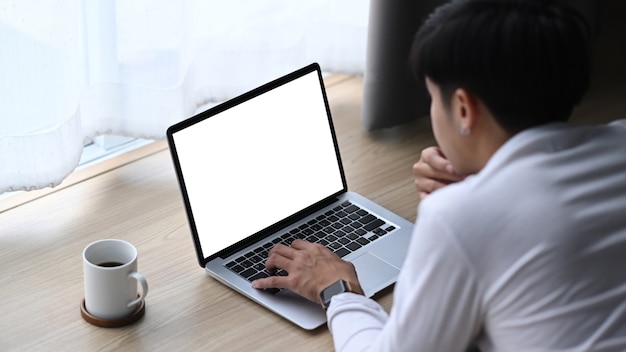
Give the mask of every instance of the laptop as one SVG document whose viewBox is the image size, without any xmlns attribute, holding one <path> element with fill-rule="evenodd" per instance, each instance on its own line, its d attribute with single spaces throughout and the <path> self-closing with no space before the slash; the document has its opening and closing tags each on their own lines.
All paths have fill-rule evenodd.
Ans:
<svg viewBox="0 0 626 352">
<path fill-rule="evenodd" d="M 259 290 L 251 287 L 251 281 L 269 275 L 264 266 L 268 251 L 277 243 L 289 244 L 296 238 L 322 243 L 344 259 L 353 262 L 364 292 L 370 297 L 396 281 L 407 250 L 414 224 L 357 193 L 348 191 L 320 67 L 316 62 L 167 128 L 167 138 L 184 203 L 198 262 L 212 277 L 304 329 L 315 329 L 326 322 L 326 315 L 320 306 L 286 289 Z M 281 269 L 273 275 L 289 275 Z"/>
</svg>

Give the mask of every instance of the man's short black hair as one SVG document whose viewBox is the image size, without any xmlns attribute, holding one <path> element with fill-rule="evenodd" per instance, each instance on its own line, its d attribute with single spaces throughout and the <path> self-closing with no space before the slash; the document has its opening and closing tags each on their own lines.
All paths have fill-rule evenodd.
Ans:
<svg viewBox="0 0 626 352">
<path fill-rule="evenodd" d="M 513 134 L 529 127 L 555 121 L 567 121 L 574 107 L 581 99 L 589 84 L 589 72 L 588 33 L 584 19 L 572 10 L 560 7 L 547 0 L 456 0 L 439 7 L 428 18 L 415 36 L 410 61 L 416 77 L 421 80 L 427 77 L 440 87 L 445 106 L 449 105 L 452 94 L 456 88 L 463 88 L 478 96 L 494 116 L 501 127 Z"/>
</svg>

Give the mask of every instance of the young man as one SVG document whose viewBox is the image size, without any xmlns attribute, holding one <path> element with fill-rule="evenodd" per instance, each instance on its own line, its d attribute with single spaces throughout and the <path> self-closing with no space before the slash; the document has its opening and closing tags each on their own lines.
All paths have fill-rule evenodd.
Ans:
<svg viewBox="0 0 626 352">
<path fill-rule="evenodd" d="M 394 292 L 394 304 L 389 315 L 376 302 L 361 295 L 356 270 L 324 247 L 297 240 L 289 246 L 276 245 L 266 263 L 268 269 L 283 268 L 290 274 L 254 281 L 254 288 L 285 287 L 321 304 L 320 292 L 342 279 L 347 292 L 333 295 L 328 308 L 328 322 L 337 350 L 409 351 L 462 351 L 471 343 L 476 343 L 482 351 L 626 351 L 626 125 L 626 121 L 598 127 L 572 127 L 564 123 L 588 86 L 588 64 L 584 22 L 576 15 L 542 0 L 468 0 L 451 2 L 437 9 L 416 35 L 411 61 L 419 79 L 424 79 L 432 98 L 431 111 L 432 127 L 440 148 L 427 149 L 414 169 L 422 196 L 440 187 L 421 202 L 413 240 Z"/>
</svg>

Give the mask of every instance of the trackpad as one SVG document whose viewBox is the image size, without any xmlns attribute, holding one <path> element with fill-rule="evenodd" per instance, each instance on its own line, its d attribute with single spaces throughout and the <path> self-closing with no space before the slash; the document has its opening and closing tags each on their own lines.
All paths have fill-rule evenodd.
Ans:
<svg viewBox="0 0 626 352">
<path fill-rule="evenodd" d="M 366 295 L 370 297 L 379 291 L 385 288 L 395 282 L 399 274 L 399 270 L 395 267 L 387 263 L 367 252 L 352 260 L 351 261 L 355 266 L 360 283 Z"/>
</svg>

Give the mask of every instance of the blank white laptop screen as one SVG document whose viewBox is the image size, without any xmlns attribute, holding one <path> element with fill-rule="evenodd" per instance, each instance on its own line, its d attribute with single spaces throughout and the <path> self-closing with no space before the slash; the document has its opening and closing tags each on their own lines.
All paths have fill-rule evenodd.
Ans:
<svg viewBox="0 0 626 352">
<path fill-rule="evenodd" d="M 223 111 L 200 122 L 174 133 L 173 137 L 199 240 L 205 256 L 210 256 L 343 189 L 343 184 L 325 105 L 317 72 L 314 71 L 302 77 Z"/>
</svg>

